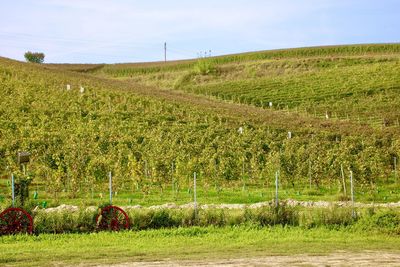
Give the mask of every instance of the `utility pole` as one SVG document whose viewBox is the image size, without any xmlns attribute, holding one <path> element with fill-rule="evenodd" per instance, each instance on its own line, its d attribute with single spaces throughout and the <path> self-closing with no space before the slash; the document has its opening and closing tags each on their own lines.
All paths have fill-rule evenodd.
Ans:
<svg viewBox="0 0 400 267">
<path fill-rule="evenodd" d="M 166 63 L 167 59 L 167 44 L 165 41 L 164 46 L 164 60 Z"/>
</svg>

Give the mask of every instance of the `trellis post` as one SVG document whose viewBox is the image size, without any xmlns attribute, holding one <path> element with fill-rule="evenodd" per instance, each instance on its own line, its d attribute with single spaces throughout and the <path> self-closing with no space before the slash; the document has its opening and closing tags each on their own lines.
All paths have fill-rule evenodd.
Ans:
<svg viewBox="0 0 400 267">
<path fill-rule="evenodd" d="M 11 175 L 11 180 L 12 196 L 12 207 L 16 206 L 15 205 L 15 187 L 14 174 Z"/>
<path fill-rule="evenodd" d="M 112 205 L 112 173 L 110 170 L 109 175 L 109 195 L 110 205 Z"/>
</svg>

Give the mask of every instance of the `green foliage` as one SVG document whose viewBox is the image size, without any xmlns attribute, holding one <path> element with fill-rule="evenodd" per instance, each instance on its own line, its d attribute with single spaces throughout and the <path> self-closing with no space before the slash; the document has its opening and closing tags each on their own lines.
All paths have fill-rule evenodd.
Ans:
<svg viewBox="0 0 400 267">
<path fill-rule="evenodd" d="M 353 217 L 352 209 L 345 207 L 331 207 L 327 208 L 323 208 L 315 209 L 311 212 L 303 212 L 301 219 L 301 225 L 306 228 L 320 227 L 337 228 L 342 227 L 349 226 L 353 224 L 357 221 L 357 218 Z"/>
<path fill-rule="evenodd" d="M 84 233 L 93 232 L 96 226 L 95 219 L 97 213 L 89 211 L 81 211 L 77 212 L 65 211 L 61 211 L 53 212 L 49 213 L 44 210 L 40 210 L 34 213 L 34 230 L 36 234 L 49 233 Z"/>
<path fill-rule="evenodd" d="M 54 199 L 88 197 L 94 192 L 107 192 L 107 172 L 114 171 L 114 191 L 138 195 L 143 199 L 160 194 L 173 186 L 177 199 L 183 190 L 192 192 L 191 176 L 197 170 L 204 188 L 215 188 L 222 196 L 224 188 L 265 188 L 271 185 L 276 170 L 280 169 L 282 189 L 302 187 L 311 180 L 311 193 L 323 194 L 322 187 L 341 188 L 340 165 L 344 168 L 347 186 L 349 170 L 353 170 L 357 192 L 375 192 L 394 184 L 393 157 L 400 155 L 399 135 L 395 130 L 400 101 L 396 92 L 399 84 L 399 45 L 380 45 L 318 48 L 263 52 L 160 65 L 154 64 L 93 66 L 95 74 L 105 74 L 117 77 L 150 77 L 149 82 L 171 79 L 174 84 L 180 76 L 187 75 L 177 82 L 177 89 L 267 108 L 269 100 L 273 103 L 273 113 L 234 104 L 232 110 L 225 112 L 228 106 L 221 102 L 200 100 L 201 104 L 184 94 L 171 94 L 127 81 L 118 81 L 86 74 L 66 72 L 68 68 L 89 70 L 91 66 L 48 66 L 41 68 L 0 58 L 0 137 L 0 174 L 18 170 L 13 158 L 17 150 L 30 150 L 34 156 L 30 169 L 35 176 L 36 186 Z M 387 125 L 376 129 L 354 122 L 357 116 L 374 126 L 384 117 Z M 311 118 L 310 114 L 325 114 L 327 109 L 338 114 L 334 120 Z M 9 195 L 9 187 L 3 186 L 0 193 Z M 398 199 L 398 191 L 395 187 L 392 194 L 394 199 Z M 248 77 L 246 66 L 256 71 Z M 350 117 L 348 123 L 341 121 L 347 113 Z M 201 75 L 217 70 L 219 75 Z M 287 139 L 287 131 L 293 131 L 293 138 Z M 84 93 L 77 92 L 80 85 L 86 88 Z M 278 109 L 287 109 L 288 117 Z M 244 128 L 243 134 L 238 133 L 239 126 Z M 71 84 L 72 90 L 65 90 L 67 84 Z M 193 69 L 198 67 L 199 71 L 195 74 Z M 257 115 L 265 116 L 258 121 Z"/>
<path fill-rule="evenodd" d="M 217 98 L 260 107 L 269 108 L 269 102 L 273 103 L 272 110 L 282 109 L 305 113 L 323 119 L 327 114 L 330 119 L 348 120 L 357 123 L 365 123 L 374 127 L 399 127 L 399 114 L 392 111 L 399 110 L 399 100 L 397 92 L 400 82 L 397 74 L 399 70 L 399 56 L 400 44 L 382 44 L 380 45 L 363 45 L 320 47 L 267 51 L 226 56 L 190 61 L 171 63 L 167 65 L 157 65 L 129 64 L 108 66 L 103 70 L 108 75 L 115 77 L 125 77 L 130 75 L 133 80 L 166 88 L 174 88 L 204 95 L 211 95 Z M 195 68 L 198 75 L 203 77 L 192 78 L 187 75 Z M 218 69 L 218 75 L 201 75 L 210 72 L 214 68 Z"/>
<path fill-rule="evenodd" d="M 198 74 L 205 75 L 213 74 L 217 72 L 217 68 L 216 67 L 211 60 L 207 59 L 199 59 L 195 65 L 194 68 L 194 72 Z"/>
<path fill-rule="evenodd" d="M 400 213 L 396 210 L 370 210 L 369 216 L 365 216 L 360 219 L 358 224 L 354 225 L 355 229 L 364 231 L 377 232 L 382 232 L 391 234 L 400 235 Z"/>
<path fill-rule="evenodd" d="M 29 51 L 25 53 L 24 56 L 27 62 L 35 63 L 39 63 L 39 64 L 44 62 L 45 54 L 43 53 L 35 52 L 31 52 Z"/>
<path fill-rule="evenodd" d="M 128 209 L 127 211 L 130 221 L 130 229 L 135 230 L 157 229 L 164 228 L 174 228 L 198 226 L 205 227 L 212 226 L 219 227 L 249 225 L 259 227 L 273 226 L 277 225 L 284 226 L 298 226 L 308 229 L 324 227 L 323 228 L 335 229 L 346 228 L 355 231 L 365 231 L 392 234 L 400 234 L 400 225 L 399 214 L 397 210 L 377 209 L 371 212 L 369 209 L 357 209 L 357 217 L 353 217 L 351 208 L 344 207 L 311 208 L 291 207 L 284 204 L 277 208 L 272 205 L 254 209 L 200 209 L 196 215 L 193 209 Z M 84 210 L 71 212 L 67 210 L 54 212 L 48 212 L 40 210 L 33 212 L 34 217 L 35 233 L 39 234 L 48 233 L 87 233 L 95 231 L 97 211 Z"/>
<path fill-rule="evenodd" d="M 286 225 L 297 226 L 299 223 L 299 217 L 297 209 L 286 205 L 287 204 L 283 203 L 276 207 L 270 206 L 264 207 L 256 211 L 254 215 L 255 218 L 254 223 L 258 224 L 261 226 Z"/>
</svg>

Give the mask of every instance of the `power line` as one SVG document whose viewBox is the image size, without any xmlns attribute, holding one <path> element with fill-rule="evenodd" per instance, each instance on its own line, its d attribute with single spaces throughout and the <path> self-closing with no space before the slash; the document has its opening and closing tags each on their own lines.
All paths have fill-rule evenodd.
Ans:
<svg viewBox="0 0 400 267">
<path fill-rule="evenodd" d="M 11 40 L 20 39 L 36 40 L 49 41 L 61 42 L 70 43 L 95 43 L 110 44 L 112 45 L 116 43 L 114 42 L 105 42 L 102 40 L 93 40 L 69 38 L 61 38 L 57 36 L 50 36 L 36 35 L 24 33 L 16 33 L 4 32 L 0 31 L 0 36 L 10 37 L 13 39 Z M 142 45 L 156 44 L 156 42 L 151 42 L 145 41 L 147 42 L 141 41 L 143 42 L 123 41 L 118 41 L 117 43 L 122 46 L 127 45 L 131 46 L 133 44 L 140 45 L 144 46 Z"/>
</svg>

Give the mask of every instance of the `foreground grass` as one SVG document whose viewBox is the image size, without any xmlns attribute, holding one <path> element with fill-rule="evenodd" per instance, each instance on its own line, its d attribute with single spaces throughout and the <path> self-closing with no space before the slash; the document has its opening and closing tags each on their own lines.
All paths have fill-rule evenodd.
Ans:
<svg viewBox="0 0 400 267">
<path fill-rule="evenodd" d="M 345 228 L 338 230 L 331 230 L 324 228 L 306 229 L 298 227 L 269 227 L 261 228 L 245 226 L 217 228 L 211 227 L 202 228 L 198 227 L 125 232 L 113 233 L 106 232 L 89 234 L 75 234 L 53 235 L 45 234 L 37 236 L 14 236 L 0 237 L 0 265 L 15 266 L 35 266 L 89 264 L 105 264 L 134 261 L 197 259 L 208 259 L 278 255 L 311 254 L 326 254 L 341 250 L 356 252 L 367 250 L 400 252 L 400 240 L 399 236 L 376 233 L 356 231 Z"/>
</svg>

